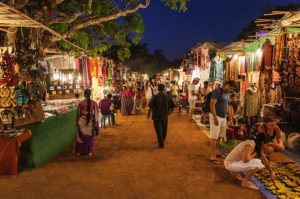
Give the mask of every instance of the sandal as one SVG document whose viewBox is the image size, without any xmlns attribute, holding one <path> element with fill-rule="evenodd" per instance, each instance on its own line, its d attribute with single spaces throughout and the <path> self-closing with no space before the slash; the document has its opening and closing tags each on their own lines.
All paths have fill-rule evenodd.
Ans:
<svg viewBox="0 0 300 199">
<path fill-rule="evenodd" d="M 219 165 L 223 164 L 218 160 L 215 160 L 211 159 L 209 160 L 214 164 Z"/>
<path fill-rule="evenodd" d="M 226 158 L 226 156 L 222 154 L 218 154 L 217 156 L 216 154 L 216 157 L 221 158 Z"/>
</svg>

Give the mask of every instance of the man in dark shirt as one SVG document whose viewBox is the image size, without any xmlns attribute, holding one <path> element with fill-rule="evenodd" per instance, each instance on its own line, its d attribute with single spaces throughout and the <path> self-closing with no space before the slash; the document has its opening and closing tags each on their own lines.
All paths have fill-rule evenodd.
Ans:
<svg viewBox="0 0 300 199">
<path fill-rule="evenodd" d="M 215 89 L 212 93 L 210 105 L 211 113 L 209 114 L 210 120 L 210 138 L 211 150 L 211 154 L 210 161 L 216 164 L 222 164 L 220 163 L 222 162 L 218 161 L 217 156 L 221 156 L 222 157 L 224 155 L 217 155 L 216 153 L 218 150 L 220 143 L 222 137 L 223 139 L 226 135 L 227 123 L 226 116 L 228 112 L 228 105 L 230 101 L 229 93 L 233 93 L 237 88 L 237 85 L 235 81 L 231 80 L 226 82 L 222 88 Z M 231 114 L 228 114 L 230 121 L 232 121 L 231 116 Z"/>
<path fill-rule="evenodd" d="M 161 84 L 159 85 L 158 86 L 159 94 L 153 96 L 149 104 L 149 109 L 147 118 L 149 119 L 152 111 L 152 120 L 154 121 L 154 125 L 156 132 L 159 145 L 160 148 L 164 148 L 164 142 L 166 138 L 167 133 L 168 117 L 173 111 L 175 107 L 175 105 L 172 99 L 165 93 L 164 92 L 165 86 Z"/>
</svg>

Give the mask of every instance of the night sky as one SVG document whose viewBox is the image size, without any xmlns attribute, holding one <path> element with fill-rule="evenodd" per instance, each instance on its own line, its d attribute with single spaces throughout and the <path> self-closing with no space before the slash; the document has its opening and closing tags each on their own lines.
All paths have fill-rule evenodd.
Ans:
<svg viewBox="0 0 300 199">
<path fill-rule="evenodd" d="M 167 7 L 164 7 L 162 3 L 158 0 L 152 0 L 150 6 L 146 9 L 140 11 L 144 20 L 145 28 L 144 37 L 141 42 L 144 43 L 148 43 L 148 47 L 152 51 L 155 49 L 162 49 L 167 58 L 171 60 L 177 58 L 182 58 L 187 51 L 198 43 L 206 40 L 219 41 L 232 41 L 243 29 L 249 25 L 251 21 L 259 17 L 261 13 L 261 8 L 265 7 L 269 1 L 273 5 L 286 5 L 290 3 L 300 3 L 300 0 L 191 0 L 188 6 L 188 10 L 185 12 L 174 11 Z"/>
</svg>

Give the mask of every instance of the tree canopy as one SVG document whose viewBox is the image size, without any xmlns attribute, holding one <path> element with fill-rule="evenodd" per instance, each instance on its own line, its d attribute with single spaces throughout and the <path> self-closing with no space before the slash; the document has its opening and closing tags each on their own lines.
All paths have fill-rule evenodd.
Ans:
<svg viewBox="0 0 300 199">
<path fill-rule="evenodd" d="M 35 20 L 51 28 L 61 34 L 62 38 L 66 39 L 83 48 L 92 56 L 107 50 L 113 46 L 121 46 L 118 49 L 118 57 L 123 60 L 130 57 L 130 53 L 129 48 L 131 44 L 138 44 L 143 37 L 144 27 L 143 21 L 138 11 L 147 8 L 150 4 L 152 0 L 1 0 L 3 2 L 28 15 Z M 36 28 L 34 31 L 29 31 L 22 33 L 24 37 L 35 38 L 39 38 L 39 41 L 35 41 L 36 45 L 43 49 L 53 48 L 53 47 L 65 50 L 75 50 L 73 47 L 44 31 Z M 160 0 L 164 5 L 169 7 L 174 10 L 183 11 L 187 10 L 186 3 L 191 0 Z M 19 29 L 13 28 L 9 28 L 13 31 L 17 33 Z M 127 38 L 131 38 L 129 42 Z"/>
<path fill-rule="evenodd" d="M 177 60 L 169 61 L 165 56 L 163 50 L 159 49 L 154 51 L 153 53 L 149 52 L 148 48 L 147 43 L 140 43 L 136 45 L 134 43 L 129 49 L 131 53 L 131 57 L 123 62 L 126 66 L 129 66 L 132 71 L 140 72 L 142 73 L 146 73 L 150 75 L 153 75 L 161 72 L 169 68 L 172 68 L 180 66 L 181 60 Z M 116 62 L 121 61 L 118 57 L 117 53 L 119 48 L 118 46 L 114 46 L 108 51 L 104 53 L 105 56 L 112 59 L 116 61 Z"/>
</svg>

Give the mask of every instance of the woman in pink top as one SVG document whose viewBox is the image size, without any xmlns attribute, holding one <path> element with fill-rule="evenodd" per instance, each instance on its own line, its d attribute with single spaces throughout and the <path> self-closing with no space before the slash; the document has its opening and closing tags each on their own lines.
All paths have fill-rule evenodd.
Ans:
<svg viewBox="0 0 300 199">
<path fill-rule="evenodd" d="M 263 162 L 270 172 L 270 176 L 272 180 L 277 179 L 273 171 L 270 166 L 268 161 L 265 155 L 262 150 L 263 145 L 265 141 L 266 137 L 264 134 L 258 134 L 255 140 L 247 140 L 241 143 L 234 148 L 228 155 L 224 161 L 224 165 L 227 170 L 237 179 L 242 181 L 241 186 L 256 190 L 260 189 L 250 182 L 250 178 L 257 172 L 264 167 Z M 242 177 L 242 172 L 246 172 L 245 178 Z"/>
</svg>

